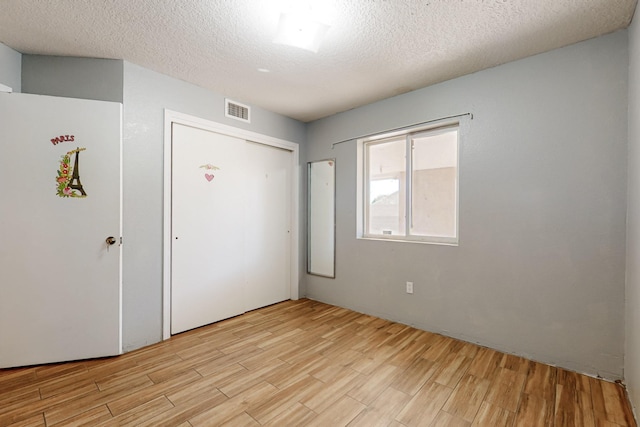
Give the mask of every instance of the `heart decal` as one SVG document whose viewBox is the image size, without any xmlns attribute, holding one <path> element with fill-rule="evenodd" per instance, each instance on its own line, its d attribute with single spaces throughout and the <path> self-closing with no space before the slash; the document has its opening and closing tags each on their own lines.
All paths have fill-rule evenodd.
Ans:
<svg viewBox="0 0 640 427">
<path fill-rule="evenodd" d="M 214 175 L 212 174 L 205 174 L 205 179 L 206 177 L 207 181 L 211 182 L 214 177 Z"/>
</svg>

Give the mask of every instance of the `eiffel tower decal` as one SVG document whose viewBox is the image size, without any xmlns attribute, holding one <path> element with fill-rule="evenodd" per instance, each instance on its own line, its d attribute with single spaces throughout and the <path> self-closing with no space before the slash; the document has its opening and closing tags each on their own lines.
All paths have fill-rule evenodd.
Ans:
<svg viewBox="0 0 640 427">
<path fill-rule="evenodd" d="M 80 148 L 78 147 L 75 151 L 75 157 L 72 176 L 70 181 L 68 185 L 69 188 L 74 189 L 80 191 L 82 196 L 86 196 L 86 192 L 84 190 L 80 180 L 79 171 L 79 158 Z"/>
<path fill-rule="evenodd" d="M 68 152 L 61 156 L 57 173 L 56 180 L 57 196 L 65 198 L 69 197 L 78 198 L 83 198 L 87 196 L 80 179 L 79 168 L 79 153 L 86 149 L 78 147 L 77 149 Z M 75 153 L 75 156 L 72 167 L 71 158 Z"/>
</svg>

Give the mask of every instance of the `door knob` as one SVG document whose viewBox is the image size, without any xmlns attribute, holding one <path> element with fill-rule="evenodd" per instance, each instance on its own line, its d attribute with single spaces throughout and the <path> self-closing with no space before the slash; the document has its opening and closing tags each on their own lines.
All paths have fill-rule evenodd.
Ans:
<svg viewBox="0 0 640 427">
<path fill-rule="evenodd" d="M 116 243 L 116 239 L 112 236 L 110 236 L 106 238 L 106 242 L 108 246 L 112 245 Z"/>
</svg>

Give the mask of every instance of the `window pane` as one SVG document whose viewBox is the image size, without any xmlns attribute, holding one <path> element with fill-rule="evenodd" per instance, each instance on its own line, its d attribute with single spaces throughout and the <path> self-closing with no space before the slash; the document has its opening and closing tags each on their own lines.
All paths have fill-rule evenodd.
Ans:
<svg viewBox="0 0 640 427">
<path fill-rule="evenodd" d="M 456 238 L 457 233 L 456 212 L 457 171 L 457 130 L 450 130 L 429 135 L 425 134 L 414 136 L 412 142 L 413 146 L 412 173 L 412 220 L 410 231 L 412 235 Z"/>
<path fill-rule="evenodd" d="M 368 191 L 367 204 L 367 233 L 373 235 L 405 235 L 405 211 L 406 199 L 405 182 L 406 148 L 405 138 L 367 145 L 367 185 Z"/>
</svg>

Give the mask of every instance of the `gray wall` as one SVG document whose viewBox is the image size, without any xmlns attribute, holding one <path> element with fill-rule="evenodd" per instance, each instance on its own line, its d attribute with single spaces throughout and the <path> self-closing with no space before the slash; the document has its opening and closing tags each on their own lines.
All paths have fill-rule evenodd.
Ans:
<svg viewBox="0 0 640 427">
<path fill-rule="evenodd" d="M 25 93 L 99 100 L 117 102 L 123 102 L 123 60 L 63 57 L 34 55 L 23 55 L 22 70 L 22 86 Z"/>
<path fill-rule="evenodd" d="M 12 88 L 14 92 L 21 92 L 21 79 L 22 55 L 18 52 L 0 43 L 0 83 L 1 83 Z"/>
<path fill-rule="evenodd" d="M 310 123 L 307 136 L 308 160 L 337 157 L 337 279 L 306 276 L 306 288 L 309 297 L 581 372 L 613 379 L 621 378 L 623 370 L 627 120 L 627 32 L 623 31 L 490 69 Z M 460 158 L 460 243 L 459 247 L 360 240 L 356 239 L 356 141 L 330 147 L 332 142 L 467 111 L 475 114 L 462 135 Z M 405 294 L 405 281 L 414 281 L 415 294 Z"/>
<path fill-rule="evenodd" d="M 629 144 L 628 157 L 628 201 L 627 224 L 627 272 L 626 295 L 626 311 L 625 379 L 631 401 L 636 411 L 640 410 L 640 332 L 640 278 L 640 214 L 640 23 L 637 14 L 629 30 L 629 100 L 628 123 Z"/>
<path fill-rule="evenodd" d="M 247 124 L 224 117 L 224 97 L 220 95 L 129 63 L 124 62 L 124 212 L 123 279 L 124 299 L 123 303 L 124 347 L 126 351 L 159 341 L 161 337 L 162 313 L 162 249 L 163 175 L 163 129 L 165 108 L 298 143 L 305 142 L 305 124 L 252 106 L 252 124 Z"/>
</svg>

